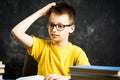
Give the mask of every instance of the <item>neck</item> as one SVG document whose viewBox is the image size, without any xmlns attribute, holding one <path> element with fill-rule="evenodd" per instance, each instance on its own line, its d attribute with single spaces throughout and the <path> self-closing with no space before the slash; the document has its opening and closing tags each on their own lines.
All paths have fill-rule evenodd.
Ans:
<svg viewBox="0 0 120 80">
<path fill-rule="evenodd" d="M 55 46 L 62 47 L 67 46 L 68 42 L 69 41 L 63 42 L 53 41 L 53 45 Z"/>
</svg>

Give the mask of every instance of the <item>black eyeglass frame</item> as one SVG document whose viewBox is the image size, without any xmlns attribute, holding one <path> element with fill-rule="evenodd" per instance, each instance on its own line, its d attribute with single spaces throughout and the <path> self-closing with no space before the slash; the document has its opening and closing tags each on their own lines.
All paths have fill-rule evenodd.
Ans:
<svg viewBox="0 0 120 80">
<path fill-rule="evenodd" d="M 69 27 L 73 25 L 73 23 L 71 24 L 66 25 L 60 24 L 58 24 L 48 23 L 48 29 L 52 29 L 50 30 L 54 29 L 55 26 L 58 31 L 62 31 L 66 28 L 65 27 Z M 61 29 L 58 27 L 60 27 L 64 27 Z"/>
</svg>

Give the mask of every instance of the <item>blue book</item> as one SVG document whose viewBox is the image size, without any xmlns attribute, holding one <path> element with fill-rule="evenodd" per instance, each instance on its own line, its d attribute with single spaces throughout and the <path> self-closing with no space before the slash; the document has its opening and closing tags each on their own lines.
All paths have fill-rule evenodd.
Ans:
<svg viewBox="0 0 120 80">
<path fill-rule="evenodd" d="M 74 74 L 72 73 L 79 74 L 88 74 L 97 75 L 110 76 L 115 76 L 120 77 L 120 67 L 106 66 L 98 66 L 93 65 L 89 66 L 73 66 L 69 67 L 70 69 L 70 74 Z"/>
<path fill-rule="evenodd" d="M 71 80 L 120 80 L 120 77 L 108 76 L 104 76 L 96 75 L 82 74 L 73 74 L 75 73 L 71 74 Z"/>
</svg>

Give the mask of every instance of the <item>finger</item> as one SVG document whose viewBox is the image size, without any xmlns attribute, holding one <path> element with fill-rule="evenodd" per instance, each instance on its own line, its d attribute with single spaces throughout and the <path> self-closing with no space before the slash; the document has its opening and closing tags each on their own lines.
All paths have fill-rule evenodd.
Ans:
<svg viewBox="0 0 120 80">
<path fill-rule="evenodd" d="M 44 79 L 45 80 L 57 80 L 59 77 L 59 75 L 55 74 L 49 74 L 51 75 L 47 75 Z"/>
<path fill-rule="evenodd" d="M 43 14 L 43 15 L 47 15 L 46 14 L 51 7 L 57 5 L 55 4 L 57 3 L 54 2 L 50 3 L 41 9 L 41 10 Z"/>
<path fill-rule="evenodd" d="M 51 7 L 57 5 L 55 4 L 57 3 L 53 2 L 51 3 L 50 3 L 45 7 L 47 10 L 51 8 Z"/>
<path fill-rule="evenodd" d="M 49 4 L 51 6 L 55 6 L 56 4 L 57 3 L 53 2 Z"/>
</svg>

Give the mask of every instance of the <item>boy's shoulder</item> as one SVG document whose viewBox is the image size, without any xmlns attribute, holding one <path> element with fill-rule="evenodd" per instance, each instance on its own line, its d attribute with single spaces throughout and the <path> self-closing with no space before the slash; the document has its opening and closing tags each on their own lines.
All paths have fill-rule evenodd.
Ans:
<svg viewBox="0 0 120 80">
<path fill-rule="evenodd" d="M 77 50 L 82 50 L 82 49 L 79 45 L 73 44 L 71 43 L 74 49 Z"/>
</svg>

